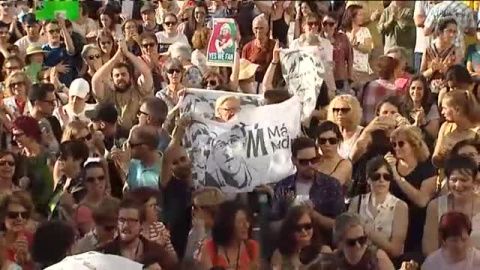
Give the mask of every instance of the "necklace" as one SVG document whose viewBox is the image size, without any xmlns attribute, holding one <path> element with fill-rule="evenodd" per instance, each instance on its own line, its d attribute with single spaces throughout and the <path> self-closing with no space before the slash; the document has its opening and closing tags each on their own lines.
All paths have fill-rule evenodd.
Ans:
<svg viewBox="0 0 480 270">
<path fill-rule="evenodd" d="M 235 269 L 238 269 L 239 263 L 239 254 L 240 256 L 241 243 L 239 243 L 237 253 L 236 264 L 234 265 Z M 232 266 L 228 255 L 227 250 L 226 248 L 222 249 L 224 250 L 225 257 L 227 261 L 228 265 L 228 267 Z"/>
</svg>

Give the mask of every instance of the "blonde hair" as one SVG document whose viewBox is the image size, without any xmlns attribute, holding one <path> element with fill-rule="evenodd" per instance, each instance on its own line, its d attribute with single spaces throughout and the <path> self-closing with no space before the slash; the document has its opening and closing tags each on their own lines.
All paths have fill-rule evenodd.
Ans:
<svg viewBox="0 0 480 270">
<path fill-rule="evenodd" d="M 421 162 L 425 161 L 429 158 L 430 154 L 428 147 L 424 141 L 421 131 L 418 127 L 412 126 L 406 125 L 408 126 L 402 126 L 397 128 L 393 131 L 391 135 L 391 139 L 397 139 L 400 137 L 402 138 L 412 146 L 414 153 L 415 157 Z"/>
<path fill-rule="evenodd" d="M 30 79 L 26 73 L 22 71 L 15 71 L 7 77 L 5 81 L 6 90 L 5 97 L 8 97 L 14 95 L 13 90 L 12 88 L 11 90 L 10 84 L 14 81 L 18 80 L 19 77 L 25 84 L 26 92 L 26 96 L 30 95 L 29 94 L 29 91 L 32 85 L 32 83 Z"/>
<path fill-rule="evenodd" d="M 63 142 L 71 140 L 76 139 L 80 132 L 85 129 L 88 130 L 88 127 L 86 123 L 80 120 L 74 120 L 66 125 L 63 132 L 61 140 L 61 142 Z"/>
<path fill-rule="evenodd" d="M 220 97 L 216 100 L 215 109 L 215 116 L 218 117 L 219 117 L 219 113 L 218 111 L 221 106 L 226 102 L 230 100 L 236 101 L 239 105 L 241 103 L 239 98 L 237 96 L 231 95 L 225 95 Z"/>
<path fill-rule="evenodd" d="M 333 111 L 334 107 L 338 101 L 342 101 L 347 103 L 352 111 L 352 115 L 353 119 L 352 124 L 356 127 L 360 125 L 361 121 L 362 114 L 362 110 L 361 106 L 359 102 L 354 96 L 345 94 L 346 95 L 339 95 L 332 99 L 332 100 L 329 104 L 327 114 L 327 120 L 329 120 L 335 123 L 336 123 Z"/>
<path fill-rule="evenodd" d="M 193 198 L 194 202 L 200 206 L 217 206 L 221 204 L 225 201 L 225 197 L 221 190 L 217 188 L 211 187 L 206 187 L 197 191 L 193 194 Z"/>
<path fill-rule="evenodd" d="M 472 93 L 469 91 L 459 90 L 451 91 L 446 94 L 442 100 L 442 103 L 450 107 L 453 107 L 460 111 L 464 115 L 472 122 L 476 123 L 476 122 L 480 121 L 480 107 Z"/>
</svg>

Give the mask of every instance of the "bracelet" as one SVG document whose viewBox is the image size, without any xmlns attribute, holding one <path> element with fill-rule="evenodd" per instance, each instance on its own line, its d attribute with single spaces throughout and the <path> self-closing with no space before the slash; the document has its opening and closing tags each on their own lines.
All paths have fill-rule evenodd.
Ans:
<svg viewBox="0 0 480 270">
<path fill-rule="evenodd" d="M 270 64 L 276 65 L 280 62 L 273 62 L 273 60 Z"/>
</svg>

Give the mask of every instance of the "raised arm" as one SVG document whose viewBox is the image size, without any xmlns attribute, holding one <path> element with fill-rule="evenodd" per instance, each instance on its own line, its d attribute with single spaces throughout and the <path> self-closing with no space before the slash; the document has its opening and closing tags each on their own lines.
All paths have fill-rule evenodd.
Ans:
<svg viewBox="0 0 480 270">
<path fill-rule="evenodd" d="M 236 91 L 238 89 L 239 85 L 240 62 L 240 57 L 241 59 L 240 53 L 241 49 L 237 41 L 236 43 L 236 49 L 234 57 L 234 61 L 232 71 L 232 76 L 233 80 L 231 80 L 229 84 L 229 88 Z"/>
<path fill-rule="evenodd" d="M 117 51 L 115 55 L 104 65 L 96 72 L 92 78 L 92 90 L 97 100 L 100 101 L 105 98 L 104 80 L 105 78 L 109 78 L 113 68 L 113 66 L 121 60 L 123 56 L 121 48 L 119 46 Z"/>
<path fill-rule="evenodd" d="M 61 29 L 61 35 L 63 36 L 66 48 L 67 53 L 70 55 L 74 55 L 75 53 L 75 48 L 70 34 L 65 24 L 65 20 L 61 15 L 57 16 L 57 17 L 60 29 Z"/>
<path fill-rule="evenodd" d="M 262 82 L 262 84 L 264 91 L 272 90 L 274 88 L 273 86 L 273 82 L 276 68 L 280 63 L 280 56 L 279 52 L 280 52 L 279 42 L 277 39 L 274 47 L 272 60 L 269 65 L 266 72 Z"/>
<path fill-rule="evenodd" d="M 123 54 L 133 65 L 136 70 L 138 70 L 143 77 L 142 83 L 141 83 L 139 88 L 143 95 L 144 94 L 148 94 L 152 93 L 153 95 L 153 80 L 152 73 L 148 65 L 140 58 L 136 56 L 129 51 L 125 42 L 121 42 L 119 47 L 121 48 Z"/>
</svg>

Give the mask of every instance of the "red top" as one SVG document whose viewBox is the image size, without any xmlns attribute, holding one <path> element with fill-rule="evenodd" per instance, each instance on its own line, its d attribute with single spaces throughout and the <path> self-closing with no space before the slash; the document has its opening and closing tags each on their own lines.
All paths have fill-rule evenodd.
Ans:
<svg viewBox="0 0 480 270">
<path fill-rule="evenodd" d="M 16 255 L 17 249 L 13 246 L 6 249 L 6 253 L 7 259 L 18 264 L 19 265 L 25 270 L 33 270 L 35 269 L 33 260 L 32 259 L 29 263 L 23 264 L 22 264 L 16 260 Z M 28 249 L 30 250 L 32 246 L 33 240 L 33 233 L 24 230 L 23 234 L 26 238 L 28 243 Z"/>
<path fill-rule="evenodd" d="M 223 268 L 233 267 L 240 270 L 248 270 L 252 269 L 251 264 L 259 259 L 259 245 L 256 241 L 252 240 L 246 240 L 244 243 L 245 247 L 241 249 L 238 260 L 238 267 L 235 267 L 237 263 L 237 258 L 231 258 L 230 264 L 227 260 L 224 253 L 219 254 L 219 248 L 211 238 L 210 240 L 206 240 L 205 245 L 213 267 L 225 267 Z"/>
</svg>

